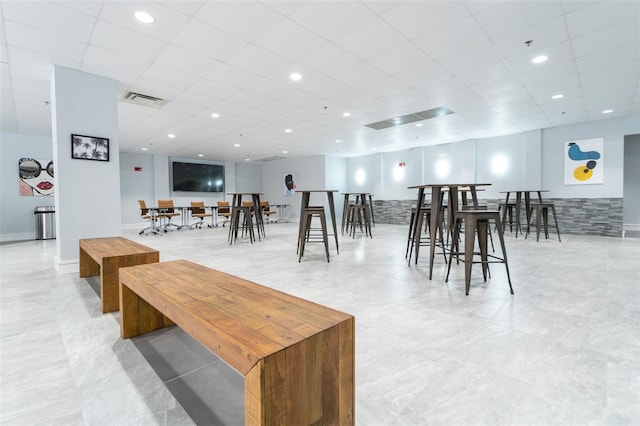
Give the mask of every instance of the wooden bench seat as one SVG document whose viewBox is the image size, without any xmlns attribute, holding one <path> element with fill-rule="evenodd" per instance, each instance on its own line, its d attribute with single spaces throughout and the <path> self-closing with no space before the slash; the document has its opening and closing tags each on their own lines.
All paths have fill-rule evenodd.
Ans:
<svg viewBox="0 0 640 426">
<path fill-rule="evenodd" d="M 245 378 L 245 425 L 354 425 L 354 317 L 349 315 L 186 260 L 179 260 L 120 269 L 120 286 L 121 336 L 127 338 L 175 324 L 219 356 Z"/>
<path fill-rule="evenodd" d="M 101 308 L 103 313 L 119 310 L 119 296 L 118 271 L 120 267 L 159 262 L 159 251 L 153 249 L 122 237 L 107 237 L 103 238 L 79 239 L 79 274 L 81 278 L 100 275 L 100 292 Z"/>
</svg>

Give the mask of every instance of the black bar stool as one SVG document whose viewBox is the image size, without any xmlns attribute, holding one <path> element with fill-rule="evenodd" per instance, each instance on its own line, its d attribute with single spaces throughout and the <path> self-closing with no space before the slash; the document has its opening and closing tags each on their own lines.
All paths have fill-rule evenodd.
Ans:
<svg viewBox="0 0 640 426">
<path fill-rule="evenodd" d="M 545 239 L 549 239 L 549 223 L 548 216 L 550 209 L 552 213 L 558 238 L 560 243 L 561 241 L 560 234 L 556 215 L 555 206 L 553 203 L 540 203 L 536 204 L 532 204 L 530 209 L 529 216 L 529 220 L 527 224 L 527 232 L 525 236 L 526 239 L 529 233 L 530 223 L 534 209 L 536 212 L 536 220 L 535 224 L 537 237 L 535 241 L 539 241 L 540 232 L 540 228 L 541 224 L 544 227 Z"/>
<path fill-rule="evenodd" d="M 483 268 L 483 278 L 486 283 L 489 263 L 503 263 L 506 269 L 509 286 L 511 294 L 514 294 L 510 278 L 506 251 L 500 218 L 500 212 L 497 210 L 479 209 L 468 209 L 466 210 L 460 210 L 456 212 L 455 224 L 453 234 L 453 242 L 457 241 L 459 236 L 460 230 L 463 223 L 465 227 L 465 245 L 464 252 L 460 252 L 453 243 L 450 252 L 449 263 L 445 282 L 448 282 L 452 259 L 454 255 L 457 257 L 464 255 L 465 273 L 465 294 L 469 295 L 471 271 L 473 263 L 481 263 Z M 502 258 L 492 255 L 488 253 L 488 236 L 491 219 L 495 222 L 499 237 L 502 251 Z M 480 261 L 473 261 L 476 236 L 477 235 L 481 259 Z"/>
<path fill-rule="evenodd" d="M 324 207 L 306 207 L 301 214 L 301 222 L 299 230 L 298 245 L 299 263 L 304 254 L 305 244 L 308 242 L 323 242 L 324 244 L 327 258 L 327 262 L 330 262 L 326 221 Z M 321 228 L 312 228 L 312 222 L 314 217 L 319 217 Z"/>
</svg>

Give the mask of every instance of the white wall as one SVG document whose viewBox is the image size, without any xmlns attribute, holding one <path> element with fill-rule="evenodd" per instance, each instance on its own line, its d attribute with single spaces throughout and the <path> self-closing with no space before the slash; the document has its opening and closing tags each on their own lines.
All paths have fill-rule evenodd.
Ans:
<svg viewBox="0 0 640 426">
<path fill-rule="evenodd" d="M 29 158 L 53 160 L 53 150 L 51 138 L 30 137 L 12 134 L 0 133 L 0 241 L 7 241 L 35 239 L 35 225 L 34 208 L 38 206 L 53 206 L 55 202 L 55 196 L 20 196 L 19 189 L 18 160 L 24 157 Z"/>
<path fill-rule="evenodd" d="M 483 187 L 479 197 L 492 199 L 504 198 L 505 194 L 500 194 L 500 191 L 509 191 L 519 189 L 547 189 L 541 187 L 540 160 L 541 135 L 540 131 L 533 131 L 519 134 L 476 140 L 476 178 L 478 183 L 491 183 L 491 186 Z"/>
<path fill-rule="evenodd" d="M 343 198 L 342 193 L 346 192 L 347 187 L 347 160 L 343 158 L 328 156 L 325 159 L 325 188 L 337 190 L 339 192 L 334 193 L 334 205 L 336 217 L 336 222 L 341 222 L 343 211 Z"/>
<path fill-rule="evenodd" d="M 624 135 L 636 134 L 640 132 L 640 120 L 636 118 L 625 118 L 593 122 L 542 130 L 542 187 L 550 190 L 549 197 L 558 198 L 611 198 L 623 197 Z M 584 139 L 597 138 L 604 137 L 604 154 L 603 158 L 604 176 L 604 184 L 586 185 L 564 185 L 564 145 L 566 141 Z"/>
<path fill-rule="evenodd" d="M 375 199 L 410 199 L 415 198 L 415 190 L 409 190 L 408 187 L 421 180 L 422 166 L 421 155 L 416 155 L 416 149 L 391 152 L 386 152 L 381 155 L 381 181 L 380 188 L 373 192 Z"/>
<path fill-rule="evenodd" d="M 144 200 L 147 206 L 153 206 L 155 198 L 155 179 L 154 160 L 153 156 L 146 154 L 142 154 L 120 153 L 120 185 L 122 216 L 122 224 L 144 223 L 144 220 L 140 218 L 140 212 L 138 200 Z M 136 172 L 134 167 L 142 167 L 141 171 Z"/>
<path fill-rule="evenodd" d="M 335 189 L 333 188 L 326 188 L 325 171 L 325 156 L 315 156 L 302 159 L 294 160 L 286 160 L 274 162 L 263 165 L 263 199 L 268 199 L 271 204 L 285 203 L 291 205 L 285 209 L 285 216 L 292 221 L 298 221 L 300 213 L 300 207 L 301 199 L 298 193 L 292 196 L 285 196 L 283 191 L 284 185 L 284 176 L 289 173 L 293 173 L 296 180 L 297 189 L 311 190 L 324 189 Z M 321 198 L 315 194 L 311 199 L 311 203 L 317 205 L 325 205 L 326 196 Z"/>
</svg>

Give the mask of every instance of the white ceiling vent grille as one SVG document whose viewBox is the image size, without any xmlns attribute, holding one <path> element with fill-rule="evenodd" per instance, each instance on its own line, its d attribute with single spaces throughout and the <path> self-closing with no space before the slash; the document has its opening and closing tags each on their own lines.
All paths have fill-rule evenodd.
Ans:
<svg viewBox="0 0 640 426">
<path fill-rule="evenodd" d="M 256 160 L 256 162 L 264 162 L 262 163 L 268 162 L 282 160 L 287 158 L 288 157 L 278 156 L 272 156 L 274 157 L 269 157 Z"/>
<path fill-rule="evenodd" d="M 428 110 L 388 119 L 373 123 L 367 124 L 365 126 L 378 130 L 419 121 L 420 121 L 455 113 L 453 111 L 443 106 Z"/>
<path fill-rule="evenodd" d="M 167 102 L 163 99 L 159 98 L 148 95 L 143 94 L 134 92 L 126 92 L 122 98 L 122 101 L 142 106 L 154 108 L 159 109 Z"/>
</svg>

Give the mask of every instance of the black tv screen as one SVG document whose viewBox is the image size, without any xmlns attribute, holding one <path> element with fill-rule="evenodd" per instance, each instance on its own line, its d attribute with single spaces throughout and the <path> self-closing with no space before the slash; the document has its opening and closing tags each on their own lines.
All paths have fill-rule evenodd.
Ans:
<svg viewBox="0 0 640 426">
<path fill-rule="evenodd" d="M 224 192 L 224 166 L 220 165 L 193 163 L 176 162 L 172 162 L 173 176 L 173 191 L 204 192 Z"/>
</svg>

